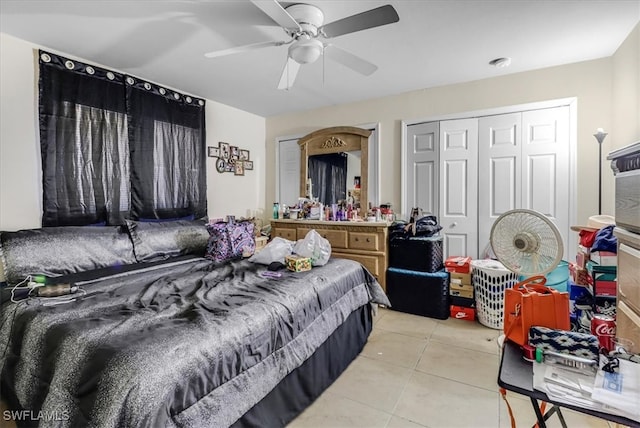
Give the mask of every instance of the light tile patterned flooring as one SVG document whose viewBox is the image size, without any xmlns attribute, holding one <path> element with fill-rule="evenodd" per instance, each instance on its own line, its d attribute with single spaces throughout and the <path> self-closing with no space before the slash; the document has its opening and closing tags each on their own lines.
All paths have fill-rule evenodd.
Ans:
<svg viewBox="0 0 640 428">
<path fill-rule="evenodd" d="M 339 378 L 307 409 L 287 426 L 291 428 L 316 427 L 386 427 L 391 428 L 410 427 L 473 427 L 510 428 L 510 421 L 507 409 L 498 392 L 497 377 L 500 360 L 497 338 L 500 332 L 483 326 L 479 323 L 453 319 L 439 320 L 407 314 L 381 308 L 374 320 L 374 328 L 367 344 L 362 352 Z M 508 396 L 518 427 L 531 427 L 536 420 L 529 398 L 508 392 Z M 569 427 L 592 428 L 614 426 L 603 420 L 564 409 L 563 414 Z M 547 425 L 554 428 L 561 426 L 557 417 L 553 416 Z"/>
</svg>

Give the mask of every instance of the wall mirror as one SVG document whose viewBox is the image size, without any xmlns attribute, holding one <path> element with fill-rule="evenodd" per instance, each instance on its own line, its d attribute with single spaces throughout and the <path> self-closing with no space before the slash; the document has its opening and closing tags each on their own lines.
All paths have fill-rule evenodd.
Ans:
<svg viewBox="0 0 640 428">
<path fill-rule="evenodd" d="M 337 203 L 340 198 L 345 200 L 351 196 L 356 204 L 365 212 L 368 208 L 368 194 L 369 160 L 368 145 L 371 131 L 359 128 L 346 126 L 327 128 L 312 132 L 298 141 L 301 155 L 300 160 L 300 195 L 317 197 L 324 204 Z"/>
</svg>

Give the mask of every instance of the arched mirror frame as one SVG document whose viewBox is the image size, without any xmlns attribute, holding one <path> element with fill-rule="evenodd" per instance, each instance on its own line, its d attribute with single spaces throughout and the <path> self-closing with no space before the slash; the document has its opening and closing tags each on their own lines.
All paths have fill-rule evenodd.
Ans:
<svg viewBox="0 0 640 428">
<path fill-rule="evenodd" d="M 360 203 L 361 209 L 365 216 L 368 209 L 368 160 L 369 156 L 368 149 L 370 130 L 347 126 L 340 126 L 321 129 L 313 132 L 301 138 L 298 142 L 300 149 L 301 156 L 300 169 L 300 195 L 305 197 L 308 172 L 308 157 L 314 155 L 354 151 L 361 150 L 361 182 L 360 186 L 361 192 Z"/>
</svg>

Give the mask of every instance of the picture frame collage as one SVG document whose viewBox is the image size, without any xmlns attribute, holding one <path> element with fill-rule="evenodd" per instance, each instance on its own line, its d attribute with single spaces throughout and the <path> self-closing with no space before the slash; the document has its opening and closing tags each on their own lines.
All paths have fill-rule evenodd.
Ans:
<svg viewBox="0 0 640 428">
<path fill-rule="evenodd" d="M 237 146 L 233 146 L 226 142 L 219 142 L 218 147 L 212 146 L 208 146 L 207 151 L 207 156 L 217 158 L 216 163 L 216 170 L 220 173 L 234 173 L 234 175 L 244 175 L 246 171 L 253 170 L 253 161 L 250 160 L 250 151 L 248 150 L 242 149 Z"/>
</svg>

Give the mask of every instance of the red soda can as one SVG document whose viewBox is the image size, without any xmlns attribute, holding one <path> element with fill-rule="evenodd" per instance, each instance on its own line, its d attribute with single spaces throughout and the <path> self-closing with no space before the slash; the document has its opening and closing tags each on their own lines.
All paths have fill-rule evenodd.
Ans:
<svg viewBox="0 0 640 428">
<path fill-rule="evenodd" d="M 608 353 L 614 349 L 614 340 L 616 333 L 616 323 L 614 318 L 609 316 L 597 314 L 592 317 L 591 324 L 591 333 L 598 338 L 601 349 L 605 349 Z"/>
</svg>

